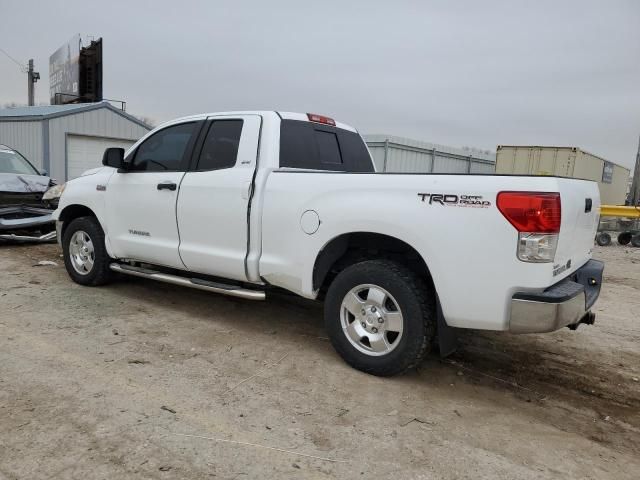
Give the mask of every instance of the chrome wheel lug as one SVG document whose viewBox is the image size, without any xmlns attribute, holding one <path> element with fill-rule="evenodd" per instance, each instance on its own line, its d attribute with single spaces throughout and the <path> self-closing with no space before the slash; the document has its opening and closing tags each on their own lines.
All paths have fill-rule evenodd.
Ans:
<svg viewBox="0 0 640 480">
<path fill-rule="evenodd" d="M 378 319 L 378 323 L 382 324 L 383 322 L 384 324 L 384 318 L 381 317 Z"/>
<path fill-rule="evenodd" d="M 375 313 L 377 310 L 375 306 L 372 306 L 371 308 L 371 312 Z"/>
<path fill-rule="evenodd" d="M 375 327 L 373 327 L 372 330 L 373 333 L 378 333 L 378 329 Z"/>
<path fill-rule="evenodd" d="M 361 323 L 362 327 L 366 329 L 366 324 L 367 323 L 363 322 Z"/>
</svg>

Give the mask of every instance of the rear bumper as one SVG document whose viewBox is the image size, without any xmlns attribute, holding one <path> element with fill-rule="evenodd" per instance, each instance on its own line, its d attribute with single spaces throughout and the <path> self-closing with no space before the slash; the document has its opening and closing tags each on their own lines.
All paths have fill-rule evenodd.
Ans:
<svg viewBox="0 0 640 480">
<path fill-rule="evenodd" d="M 591 306 L 596 302 L 600 292 L 604 265 L 601 261 L 591 260 L 569 277 L 539 293 L 517 292 L 512 296 L 509 330 L 514 333 L 540 333 L 554 331 L 566 326 L 575 327 L 581 323 L 593 323 L 595 315 L 590 312 Z"/>
</svg>

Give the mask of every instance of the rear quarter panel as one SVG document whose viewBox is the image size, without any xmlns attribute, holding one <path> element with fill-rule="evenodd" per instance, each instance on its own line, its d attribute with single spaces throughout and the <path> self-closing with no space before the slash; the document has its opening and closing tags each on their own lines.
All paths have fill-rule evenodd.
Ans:
<svg viewBox="0 0 640 480">
<path fill-rule="evenodd" d="M 350 232 L 371 232 L 393 236 L 413 246 L 422 256 L 431 272 L 447 323 L 451 326 L 482 329 L 506 330 L 510 299 L 514 291 L 539 291 L 558 281 L 579 267 L 584 255 L 562 274 L 553 276 L 553 264 L 533 264 L 519 261 L 516 256 L 517 232 L 498 210 L 495 203 L 497 192 L 508 190 L 560 192 L 559 179 L 552 177 L 532 177 L 449 175 L 364 174 L 276 171 L 270 174 L 266 184 L 262 225 L 262 255 L 260 261 L 260 275 L 270 283 L 287 289 L 309 298 L 315 298 L 312 283 L 313 267 L 318 254 L 334 237 Z M 479 196 L 490 204 L 483 208 L 467 206 L 446 206 L 422 200 L 420 193 L 429 193 Z M 304 233 L 300 224 L 301 215 L 307 210 L 317 211 L 321 222 L 319 229 L 312 235 Z"/>
</svg>

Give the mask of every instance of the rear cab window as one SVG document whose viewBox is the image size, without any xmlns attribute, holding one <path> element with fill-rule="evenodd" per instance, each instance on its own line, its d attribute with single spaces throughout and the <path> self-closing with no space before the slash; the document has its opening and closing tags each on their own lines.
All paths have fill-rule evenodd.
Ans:
<svg viewBox="0 0 640 480">
<path fill-rule="evenodd" d="M 364 172 L 374 172 L 372 160 L 362 138 L 354 132 L 328 125 L 299 120 L 282 119 L 281 123 L 280 138 L 280 167 L 359 173 Z"/>
</svg>

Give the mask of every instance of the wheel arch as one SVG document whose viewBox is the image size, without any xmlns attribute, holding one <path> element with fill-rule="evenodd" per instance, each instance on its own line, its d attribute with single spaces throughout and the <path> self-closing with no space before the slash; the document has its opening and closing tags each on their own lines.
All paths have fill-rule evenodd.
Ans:
<svg viewBox="0 0 640 480">
<path fill-rule="evenodd" d="M 405 241 L 394 236 L 373 232 L 360 231 L 356 232 L 343 233 L 333 238 L 325 244 L 316 257 L 313 268 L 312 276 L 313 290 L 318 292 L 321 297 L 332 281 L 339 272 L 350 265 L 366 259 L 383 258 L 395 260 L 405 265 L 430 284 L 435 290 L 435 286 L 431 272 L 424 258 L 415 248 Z"/>
<path fill-rule="evenodd" d="M 97 216 L 94 211 L 90 208 L 84 205 L 78 204 L 72 204 L 64 207 L 58 216 L 58 221 L 62 222 L 60 234 L 60 238 L 62 238 L 66 229 L 71 221 L 77 218 L 88 216 L 93 217 L 99 220 Z"/>
</svg>

